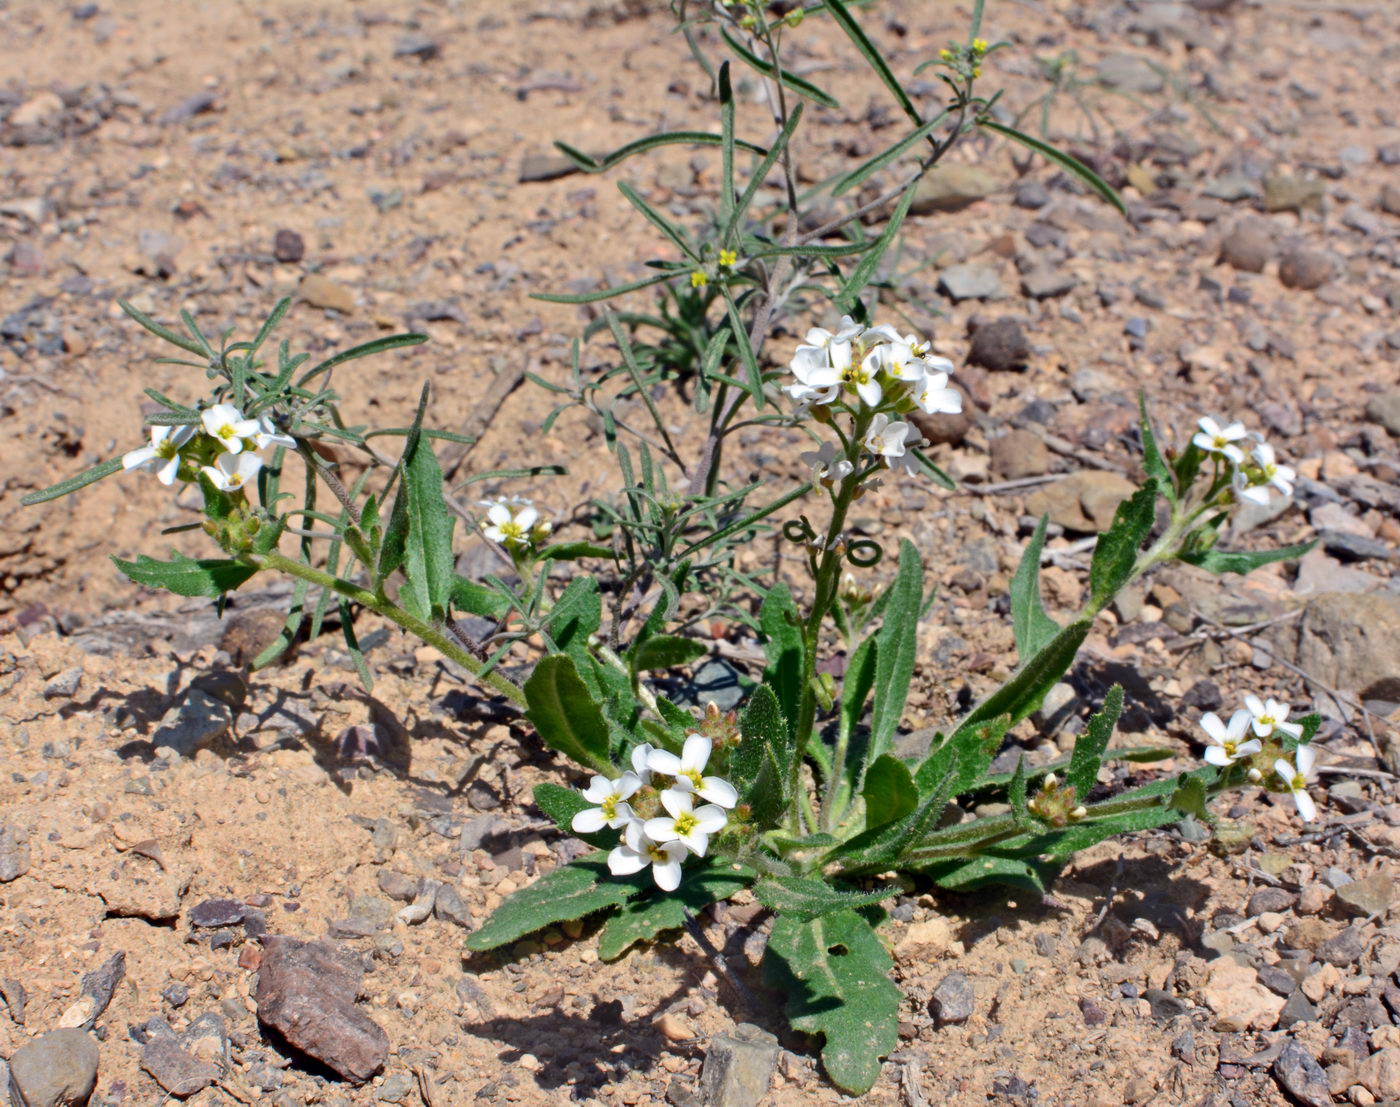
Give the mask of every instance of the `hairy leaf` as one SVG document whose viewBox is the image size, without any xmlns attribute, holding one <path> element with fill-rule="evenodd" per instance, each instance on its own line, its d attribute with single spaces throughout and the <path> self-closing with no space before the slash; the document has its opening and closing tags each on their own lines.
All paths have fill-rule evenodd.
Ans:
<svg viewBox="0 0 1400 1107">
<path fill-rule="evenodd" d="M 1060 627 L 1044 610 L 1039 581 L 1040 560 L 1044 545 L 1049 517 L 1043 514 L 1024 552 L 1011 585 L 1011 609 L 1014 636 L 1018 656 L 1023 662 L 1037 654 L 1060 631 Z"/>
<path fill-rule="evenodd" d="M 999 689 L 992 693 L 965 717 L 950 740 L 955 741 L 963 734 L 1001 715 L 1009 716 L 1011 727 L 1026 717 L 1038 707 L 1051 687 L 1069 670 L 1090 628 L 1090 622 L 1080 620 L 1063 629 L 1029 660 Z"/>
<path fill-rule="evenodd" d="M 916 125 L 921 125 L 923 120 L 909 95 L 891 71 L 881 51 L 872 43 L 859 23 L 841 0 L 822 0 L 825 5 L 841 28 L 851 40 L 866 61 L 890 90 L 905 113 Z"/>
<path fill-rule="evenodd" d="M 1181 555 L 1180 560 L 1216 574 L 1231 573 L 1244 574 L 1267 564 L 1302 557 L 1316 547 L 1318 539 L 1307 542 L 1264 551 L 1230 551 L 1213 548 Z"/>
<path fill-rule="evenodd" d="M 506 598 L 491 588 L 461 576 L 453 576 L 449 595 L 452 605 L 457 609 L 486 619 L 499 620 L 510 610 L 510 605 Z"/>
<path fill-rule="evenodd" d="M 452 550 L 452 534 L 456 520 L 449 512 L 442 493 L 442 474 L 428 438 L 411 434 L 407 441 L 403 466 L 403 489 L 408 516 L 404 571 L 405 582 L 399 593 L 400 604 L 420 619 L 438 619 L 445 614 L 454 579 L 455 561 Z"/>
<path fill-rule="evenodd" d="M 606 830 L 589 834 L 582 834 L 572 828 L 573 817 L 581 811 L 596 806 L 585 798 L 580 792 L 549 782 L 541 782 L 533 789 L 533 798 L 536 805 L 565 834 L 577 837 L 598 849 L 607 849 L 616 844 L 617 833 Z"/>
<path fill-rule="evenodd" d="M 632 660 L 633 668 L 639 672 L 665 669 L 689 664 L 709 654 L 709 647 L 699 640 L 670 635 L 658 635 L 641 642 Z"/>
<path fill-rule="evenodd" d="M 693 915 L 713 903 L 726 900 L 748 885 L 752 879 L 752 873 L 732 866 L 715 864 L 708 867 L 693 866 L 685 869 L 680 886 L 673 892 L 633 899 L 608 918 L 599 936 L 598 955 L 604 961 L 616 960 L 634 944 L 654 938 L 658 933 L 683 927 L 687 910 Z"/>
<path fill-rule="evenodd" d="M 612 876 L 602 855 L 595 853 L 554 870 L 527 887 L 510 895 L 481 926 L 467 937 L 466 947 L 475 952 L 490 950 L 509 943 L 551 924 L 581 918 L 598 911 L 623 904 L 643 887 L 640 878 L 620 879 Z"/>
<path fill-rule="evenodd" d="M 902 761 L 892 755 L 884 754 L 874 760 L 865 774 L 862 796 L 865 802 L 865 823 L 867 828 L 876 828 L 903 818 L 912 812 L 918 804 L 919 793 L 909 769 Z"/>
<path fill-rule="evenodd" d="M 761 606 L 759 616 L 760 628 L 765 638 L 764 649 L 769 661 L 762 679 L 776 694 L 779 707 L 790 727 L 796 727 L 802 690 L 804 643 L 797 609 L 787 584 L 779 583 L 769 590 Z"/>
<path fill-rule="evenodd" d="M 830 108 L 839 109 L 840 103 L 814 84 L 784 69 L 780 74 L 782 83 L 800 94 Z M 777 76 L 772 65 L 758 57 L 731 35 L 727 29 L 722 28 L 721 33 L 730 49 L 745 63 L 765 76 L 772 78 Z"/>
<path fill-rule="evenodd" d="M 66 479 L 43 490 L 27 494 L 20 501 L 23 506 L 30 506 L 49 501 L 69 494 L 106 477 L 122 469 L 122 458 L 113 458 L 98 464 L 82 473 Z"/>
<path fill-rule="evenodd" d="M 1148 479 L 1155 479 L 1161 492 L 1174 504 L 1178 501 L 1178 496 L 1171 472 L 1160 451 L 1148 412 L 1145 393 L 1140 391 L 1139 396 L 1140 422 L 1139 426 L 1144 456 L 1144 469 Z"/>
<path fill-rule="evenodd" d="M 730 779 L 739 793 L 741 802 L 751 805 L 755 824 L 763 828 L 780 818 L 787 806 L 793 758 L 797 756 L 794 737 L 781 711 L 777 698 L 768 684 L 761 684 L 753 693 L 739 718 L 740 740 L 729 762 Z"/>
<path fill-rule="evenodd" d="M 1108 690 L 1102 709 L 1092 717 L 1084 730 L 1076 738 L 1065 783 L 1075 788 L 1075 793 L 1081 802 L 1087 796 L 1097 780 L 1097 775 L 1123 706 L 1124 696 L 1122 685 L 1115 684 Z"/>
<path fill-rule="evenodd" d="M 844 909 L 809 920 L 781 915 L 775 920 L 764 957 L 765 974 L 772 985 L 787 996 L 786 1010 L 790 1024 L 798 1031 L 825 1036 L 821 1059 L 828 1076 L 842 1090 L 857 1096 L 869 1090 L 880 1074 L 881 1059 L 897 1045 L 900 992 L 887 977 L 894 962 L 864 917 L 854 910 Z"/>
<path fill-rule="evenodd" d="M 1109 530 L 1098 537 L 1090 569 L 1091 609 L 1097 611 L 1107 605 L 1129 580 L 1139 552 L 1155 523 L 1156 481 L 1149 478 L 1146 484 L 1118 506 Z"/>
<path fill-rule="evenodd" d="M 608 775 L 614 772 L 610 759 L 610 731 L 602 710 L 579 675 L 572 656 L 566 654 L 556 654 L 540 659 L 523 689 L 527 704 L 526 714 L 546 744 L 583 766 Z"/>
<path fill-rule="evenodd" d="M 918 625 L 922 600 L 922 564 L 916 547 L 907 539 L 901 539 L 897 573 L 889 587 L 883 623 L 876 637 L 878 643 L 871 723 L 871 753 L 877 757 L 887 752 L 903 714 L 916 657 Z"/>
<path fill-rule="evenodd" d="M 1040 894 L 1045 892 L 1049 876 L 1053 874 L 1053 868 L 1027 859 L 995 856 L 985 856 L 962 861 L 942 862 L 925 870 L 939 887 L 957 891 L 972 891 L 988 885 L 1004 885 L 1021 888 Z"/>
<path fill-rule="evenodd" d="M 171 560 L 163 561 L 139 554 L 133 563 L 112 557 L 119 570 L 138 584 L 162 588 L 181 596 L 215 598 L 240 586 L 258 571 L 254 568 L 229 559 L 194 559 L 173 551 Z"/>
<path fill-rule="evenodd" d="M 898 888 L 886 887 L 868 891 L 838 888 L 821 879 L 791 876 L 761 878 L 754 886 L 754 894 L 760 903 L 785 917 L 806 921 L 842 910 L 850 910 L 874 905 L 898 893 Z"/>
</svg>

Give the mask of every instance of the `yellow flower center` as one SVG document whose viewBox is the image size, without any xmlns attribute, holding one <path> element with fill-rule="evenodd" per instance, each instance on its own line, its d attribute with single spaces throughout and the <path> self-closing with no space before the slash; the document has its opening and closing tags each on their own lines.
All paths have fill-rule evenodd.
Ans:
<svg viewBox="0 0 1400 1107">
<path fill-rule="evenodd" d="M 1293 775 L 1291 780 L 1287 782 L 1289 788 L 1293 791 L 1303 791 L 1306 787 L 1306 778 L 1300 773 Z"/>
<path fill-rule="evenodd" d="M 659 863 L 666 863 L 669 859 L 664 849 L 659 845 L 651 844 L 647 849 L 647 855 L 652 862 Z"/>
<path fill-rule="evenodd" d="M 699 770 L 683 770 L 681 775 L 690 780 L 697 791 L 703 786 L 703 776 Z"/>
<path fill-rule="evenodd" d="M 234 428 L 230 425 L 225 425 L 220 427 L 217 432 L 220 437 L 226 440 L 232 440 L 235 436 Z"/>
<path fill-rule="evenodd" d="M 521 525 L 513 520 L 500 524 L 499 528 L 505 540 L 509 541 L 522 542 L 527 541 L 525 530 Z"/>
<path fill-rule="evenodd" d="M 1229 445 L 1229 440 L 1222 435 L 1215 435 L 1212 441 L 1215 448 L 1222 449 Z"/>
<path fill-rule="evenodd" d="M 178 456 L 179 448 L 177 444 L 172 440 L 168 438 L 163 440 L 155 446 L 155 450 L 158 457 L 168 460 Z"/>
<path fill-rule="evenodd" d="M 676 832 L 679 836 L 684 837 L 692 832 L 699 823 L 693 813 L 686 812 L 675 818 L 674 823 Z"/>
<path fill-rule="evenodd" d="M 237 489 L 241 487 L 244 479 L 242 475 L 238 473 L 234 473 L 227 477 L 227 484 L 230 489 Z"/>
<path fill-rule="evenodd" d="M 616 811 L 619 798 L 615 793 L 606 797 L 600 804 L 600 808 L 605 818 L 610 821 L 616 817 Z"/>
</svg>

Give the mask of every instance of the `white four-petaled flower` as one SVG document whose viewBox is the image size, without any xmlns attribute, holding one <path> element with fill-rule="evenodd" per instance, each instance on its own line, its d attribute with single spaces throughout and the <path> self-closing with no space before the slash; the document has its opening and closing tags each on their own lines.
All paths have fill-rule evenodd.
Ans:
<svg viewBox="0 0 1400 1107">
<path fill-rule="evenodd" d="M 679 885 L 682 874 L 682 863 L 687 853 L 686 846 L 679 841 L 656 842 L 646 836 L 639 822 L 633 821 L 624 829 L 623 842 L 611 851 L 608 858 L 609 869 L 616 876 L 633 875 L 651 864 L 653 879 L 662 891 L 674 891 Z"/>
<path fill-rule="evenodd" d="M 581 833 L 594 833 L 604 828 L 619 829 L 632 823 L 635 817 L 631 807 L 626 801 L 643 785 L 636 773 L 624 772 L 617 780 L 611 780 L 601 775 L 595 775 L 588 788 L 583 791 L 583 797 L 598 806 L 576 812 L 571 822 L 572 830 Z"/>
<path fill-rule="evenodd" d="M 801 461 L 812 468 L 818 480 L 839 481 L 850 475 L 854 468 L 851 462 L 844 457 L 832 442 L 823 442 L 818 450 L 803 452 L 800 456 Z"/>
<path fill-rule="evenodd" d="M 221 450 L 234 454 L 242 452 L 245 447 L 244 439 L 254 438 L 262 429 L 257 419 L 245 419 L 238 408 L 229 404 L 215 404 L 201 413 L 201 420 L 206 434 L 215 440 Z"/>
<path fill-rule="evenodd" d="M 517 499 L 513 503 L 505 500 L 483 501 L 481 505 L 488 508 L 486 520 L 482 524 L 482 530 L 485 537 L 508 547 L 523 548 L 543 539 L 552 528 L 552 523 L 540 521 L 538 511 L 529 501 Z"/>
<path fill-rule="evenodd" d="M 220 491 L 231 492 L 240 490 L 255 477 L 264 464 L 262 458 L 254 453 L 241 453 L 231 451 L 218 455 L 214 465 L 205 465 L 200 469 Z"/>
<path fill-rule="evenodd" d="M 151 444 L 123 454 L 122 462 L 123 470 L 130 471 L 136 469 L 153 472 L 162 483 L 168 486 L 173 484 L 178 475 L 181 462 L 180 450 L 194 434 L 193 427 L 158 425 L 150 427 Z"/>
<path fill-rule="evenodd" d="M 665 750 L 653 750 L 648 757 L 649 769 L 675 777 L 674 790 L 683 793 L 693 793 L 705 800 L 724 808 L 734 808 L 739 795 L 733 785 L 719 777 L 702 775 L 713 749 L 712 740 L 698 733 L 692 733 L 686 737 L 681 756 Z"/>
<path fill-rule="evenodd" d="M 1200 724 L 1212 743 L 1205 749 L 1204 758 L 1208 763 L 1221 767 L 1227 767 L 1239 760 L 1261 751 L 1262 745 L 1258 739 L 1243 740 L 1249 729 L 1251 717 L 1249 710 L 1237 710 L 1226 725 L 1215 712 L 1209 712 L 1202 716 Z"/>
<path fill-rule="evenodd" d="M 1213 418 L 1207 416 L 1201 418 L 1198 423 L 1200 431 L 1192 437 L 1192 442 L 1203 451 L 1225 457 L 1238 466 L 1246 457 L 1244 452 L 1236 443 L 1246 438 L 1248 433 L 1243 423 L 1237 421 L 1223 427 Z"/>
<path fill-rule="evenodd" d="M 927 414 L 959 414 L 963 409 L 961 393 L 949 386 L 949 378 L 946 372 L 937 372 L 926 375 L 915 389 L 914 398 L 917 405 Z"/>
<path fill-rule="evenodd" d="M 702 857 L 706 855 L 710 836 L 723 829 L 727 822 L 727 814 L 721 807 L 713 803 L 694 808 L 694 795 L 691 791 L 672 788 L 661 793 L 661 803 L 669 815 L 649 819 L 643 824 L 642 831 L 646 838 L 660 844 L 679 842 L 696 855 Z"/>
<path fill-rule="evenodd" d="M 1316 759 L 1315 754 L 1310 745 L 1299 745 L 1294 753 L 1295 764 L 1281 758 L 1275 762 L 1274 770 L 1287 790 L 1291 792 L 1300 816 L 1306 823 L 1316 818 L 1317 812 L 1316 804 L 1306 790 L 1311 778 Z"/>
<path fill-rule="evenodd" d="M 910 431 L 910 425 L 902 421 L 891 421 L 885 413 L 878 413 L 873 416 L 863 443 L 867 450 L 884 458 L 897 458 L 904 455 L 906 442 Z"/>
<path fill-rule="evenodd" d="M 272 446 L 295 449 L 296 445 L 295 439 L 278 431 L 276 425 L 268 415 L 260 415 L 257 420 L 258 428 L 253 437 L 256 449 L 262 450 Z"/>
<path fill-rule="evenodd" d="M 1235 471 L 1234 482 L 1237 495 L 1242 499 L 1265 505 L 1269 504 L 1271 487 L 1287 497 L 1292 497 L 1296 472 L 1292 467 L 1278 464 L 1274 449 L 1266 443 L 1261 442 L 1251 450 L 1250 462 L 1242 465 Z"/>
<path fill-rule="evenodd" d="M 1301 725 L 1286 721 L 1291 710 L 1289 705 L 1271 698 L 1262 702 L 1258 696 L 1251 694 L 1245 697 L 1245 702 L 1251 721 L 1254 734 L 1261 738 L 1268 737 L 1277 731 L 1295 738 L 1303 734 Z"/>
</svg>

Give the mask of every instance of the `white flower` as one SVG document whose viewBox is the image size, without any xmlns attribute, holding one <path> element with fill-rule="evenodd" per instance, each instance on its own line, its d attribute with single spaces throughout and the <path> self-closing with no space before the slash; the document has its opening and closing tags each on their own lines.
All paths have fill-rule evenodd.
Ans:
<svg viewBox="0 0 1400 1107">
<path fill-rule="evenodd" d="M 861 400 L 871 407 L 877 406 L 883 396 L 883 389 L 877 377 L 883 366 L 882 351 L 878 348 L 867 353 L 860 363 L 847 366 L 843 373 L 843 380 L 854 388 Z"/>
<path fill-rule="evenodd" d="M 836 448 L 833 443 L 823 442 L 817 451 L 807 451 L 800 454 L 800 460 L 812 468 L 817 479 L 823 481 L 839 481 L 850 475 L 854 467 Z"/>
<path fill-rule="evenodd" d="M 866 449 L 887 459 L 900 457 L 905 454 L 905 447 L 911 428 L 908 424 L 902 421 L 891 422 L 885 413 L 877 413 L 873 417 L 863 443 Z"/>
<path fill-rule="evenodd" d="M 661 844 L 678 842 L 698 856 L 706 856 L 710 836 L 723 828 L 727 822 L 727 814 L 722 808 L 713 804 L 706 804 L 698 809 L 694 808 L 694 797 L 691 792 L 668 788 L 661 793 L 661 803 L 670 815 L 649 819 L 643 824 L 642 832 L 648 839 Z"/>
<path fill-rule="evenodd" d="M 1200 432 L 1193 436 L 1192 442 L 1203 451 L 1224 456 L 1237 465 L 1244 461 L 1245 455 L 1242 449 L 1234 443 L 1246 438 L 1248 433 L 1242 423 L 1235 422 L 1223 427 L 1209 416 L 1199 419 Z"/>
<path fill-rule="evenodd" d="M 948 375 L 944 372 L 934 372 L 925 376 L 920 384 L 915 386 L 914 401 L 927 414 L 956 414 L 962 412 L 962 397 L 960 392 L 948 386 Z"/>
<path fill-rule="evenodd" d="M 216 441 L 221 449 L 233 454 L 241 453 L 245 447 L 244 439 L 253 437 L 261 431 L 259 420 L 245 419 L 239 409 L 229 404 L 217 404 L 202 412 L 201 417 L 205 432 Z"/>
<path fill-rule="evenodd" d="M 630 805 L 626 802 L 641 786 L 641 780 L 633 773 L 624 772 L 617 780 L 610 780 L 601 775 L 595 775 L 588 788 L 583 791 L 584 798 L 598 806 L 576 812 L 571 822 L 572 829 L 579 833 L 592 833 L 607 827 L 614 829 L 625 827 L 636 819 Z"/>
<path fill-rule="evenodd" d="M 703 772 L 713 748 L 712 740 L 698 733 L 692 733 L 687 736 L 680 756 L 665 750 L 653 750 L 648 758 L 648 765 L 653 771 L 667 774 L 676 778 L 674 789 L 684 793 L 695 793 L 703 799 L 726 808 L 734 808 L 739 795 L 733 785 L 719 777 L 704 776 Z"/>
<path fill-rule="evenodd" d="M 686 847 L 679 841 L 657 843 L 646 836 L 640 823 L 632 822 L 625 828 L 623 843 L 611 851 L 608 858 L 609 869 L 614 875 L 625 876 L 639 872 L 650 863 L 655 884 L 664 891 L 674 891 L 680 883 L 682 872 L 682 863 L 687 854 Z"/>
<path fill-rule="evenodd" d="M 848 344 L 854 339 L 861 335 L 863 328 L 848 315 L 842 315 L 837 332 L 833 333 L 823 328 L 817 327 L 809 329 L 804 340 L 807 345 L 824 349 L 835 342 Z"/>
<path fill-rule="evenodd" d="M 1261 738 L 1269 737 L 1275 730 L 1295 738 L 1302 734 L 1302 728 L 1299 724 L 1286 722 L 1291 706 L 1271 698 L 1264 702 L 1252 694 L 1244 697 L 1248 713 L 1252 718 L 1252 727 L 1254 734 Z"/>
<path fill-rule="evenodd" d="M 1211 742 L 1205 751 L 1204 758 L 1208 763 L 1221 767 L 1228 767 L 1243 758 L 1258 752 L 1262 749 L 1262 743 L 1256 739 L 1241 742 L 1250 726 L 1250 712 L 1238 709 L 1232 716 L 1228 724 L 1224 723 L 1215 712 L 1208 712 L 1199 721 Z"/>
<path fill-rule="evenodd" d="M 870 345 L 885 342 L 900 342 L 900 337 L 896 328 L 889 324 L 883 324 L 865 329 L 861 335 L 861 341 L 866 345 Z"/>
<path fill-rule="evenodd" d="M 632 749 L 631 758 L 634 774 L 638 779 L 640 786 L 650 786 L 652 782 L 652 773 L 649 763 L 649 759 L 654 747 L 649 743 L 642 743 Z"/>
<path fill-rule="evenodd" d="M 214 466 L 204 465 L 201 470 L 218 489 L 225 492 L 233 492 L 241 489 L 254 478 L 263 465 L 262 457 L 254 453 L 239 453 L 231 451 L 219 455 Z"/>
<path fill-rule="evenodd" d="M 181 461 L 180 451 L 193 435 L 194 429 L 190 426 L 155 425 L 150 428 L 151 444 L 123 454 L 122 465 L 125 471 L 140 469 L 156 473 L 158 479 L 167 486 L 172 485 L 177 477 Z"/>
<path fill-rule="evenodd" d="M 799 404 L 823 404 L 833 402 L 839 395 L 845 368 L 849 367 L 851 355 L 850 342 L 834 342 L 827 346 L 811 345 L 799 346 L 790 365 L 791 370 L 798 382 L 784 388 Z"/>
<path fill-rule="evenodd" d="M 553 527 L 548 521 L 540 521 L 538 510 L 527 500 L 517 498 L 513 500 L 482 501 L 480 505 L 488 508 L 486 520 L 480 525 L 486 538 L 509 547 L 523 548 L 543 540 Z"/>
<path fill-rule="evenodd" d="M 892 378 L 917 386 L 924 379 L 927 369 L 921 357 L 915 354 L 912 345 L 914 338 L 910 336 L 906 339 L 878 347 L 872 352 L 880 354 L 885 369 Z"/>
<path fill-rule="evenodd" d="M 1261 442 L 1251 450 L 1251 464 L 1246 464 L 1236 471 L 1234 479 L 1236 494 L 1242 499 L 1265 505 L 1269 503 L 1269 488 L 1274 488 L 1287 497 L 1292 497 L 1296 472 L 1292 467 L 1277 464 L 1275 451 L 1266 443 Z"/>
<path fill-rule="evenodd" d="M 257 418 L 258 430 L 253 436 L 255 448 L 261 450 L 273 446 L 296 449 L 296 440 L 290 436 L 279 432 L 271 418 L 265 414 Z"/>
<path fill-rule="evenodd" d="M 1311 777 L 1316 758 L 1310 745 L 1299 745 L 1295 751 L 1296 768 L 1286 760 L 1280 759 L 1275 762 L 1274 769 L 1286 788 L 1291 791 L 1300 816 L 1307 823 L 1316 818 L 1317 812 L 1315 803 L 1306 790 Z"/>
</svg>

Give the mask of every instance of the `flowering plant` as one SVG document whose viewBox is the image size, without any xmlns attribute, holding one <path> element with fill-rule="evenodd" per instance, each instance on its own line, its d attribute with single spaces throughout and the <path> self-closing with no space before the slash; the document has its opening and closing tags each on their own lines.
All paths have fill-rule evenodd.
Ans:
<svg viewBox="0 0 1400 1107">
<path fill-rule="evenodd" d="M 1180 452 L 1162 452 L 1143 399 L 1139 429 L 1144 479 L 1095 544 L 1084 608 L 1062 624 L 1044 609 L 1038 583 L 1048 521 L 1035 527 L 1011 584 L 1010 607 L 1018 665 L 1001 685 L 913 752 L 898 744 L 929 596 L 922 553 L 906 537 L 893 552 L 847 528 L 852 506 L 888 478 L 948 487 L 915 426 L 962 410 L 953 364 L 910 328 L 877 321 L 871 286 L 909 211 L 918 179 L 972 129 L 1028 145 L 1122 209 L 1114 191 L 1078 161 L 997 121 L 974 85 L 997 45 L 981 39 L 979 1 L 968 40 L 930 61 L 947 90 L 947 109 L 926 119 L 843 0 L 821 3 L 911 121 L 904 137 L 828 185 L 832 204 L 916 150 L 918 163 L 887 189 L 813 228 L 798 193 L 790 143 L 806 103 L 837 102 L 782 64 L 781 43 L 804 9 L 772 21 L 759 2 L 677 3 L 691 45 L 713 77 L 721 130 L 649 136 L 600 159 L 559 144 L 581 170 L 596 174 L 641 151 L 680 142 L 718 147 L 723 163 L 714 217 L 701 227 L 680 226 L 625 183 L 620 191 L 668 243 L 651 276 L 617 287 L 541 299 L 591 305 L 657 285 L 657 312 L 605 312 L 582 336 L 610 339 L 607 367 L 585 374 L 579 342 L 567 382 L 531 378 L 561 398 L 544 429 L 570 406 L 595 414 L 618 466 L 619 489 L 592 502 L 590 539 L 552 542 L 552 525 L 529 500 L 499 496 L 468 506 L 456 497 L 465 485 L 555 474 L 551 467 L 477 474 L 450 488 L 433 444 L 470 441 L 426 425 L 427 389 L 410 426 L 371 431 L 348 423 L 329 381 L 337 364 L 422 343 L 421 334 L 384 337 L 313 364 L 268 340 L 291 303 L 282 300 L 251 341 L 209 340 L 187 313 L 179 332 L 124 304 L 138 324 L 181 351 L 213 387 L 191 404 L 151 391 L 150 442 L 26 500 L 42 504 L 121 470 L 151 471 L 163 484 L 197 486 L 217 558 L 116 561 L 135 582 L 218 599 L 263 571 L 294 577 L 293 605 L 281 634 L 253 664 L 272 665 L 300 635 L 315 637 L 332 605 L 364 682 L 373 679 L 355 636 L 356 615 L 370 610 L 434 647 L 526 718 L 544 743 L 592 778 L 583 789 L 541 783 L 534 801 L 560 828 L 594 848 L 510 897 L 467 940 L 471 951 L 495 950 L 554 923 L 604 915 L 598 950 L 608 960 L 689 922 L 695 912 L 747 889 L 774 914 L 763 972 L 784 994 L 792 1027 L 820 1038 L 827 1074 L 845 1091 L 867 1091 L 897 1039 L 899 996 L 878 930 L 897 881 L 966 890 L 995 882 L 1043 890 L 1069 856 L 1104 839 L 1195 817 L 1210 825 L 1212 796 L 1256 784 L 1291 794 L 1307 820 L 1316 717 L 1289 723 L 1287 705 L 1253 698 L 1227 722 L 1207 714 L 1204 763 L 1117 795 L 1096 788 L 1105 760 L 1161 756 L 1110 745 L 1125 693 L 1115 685 L 1063 760 L 994 772 L 995 754 L 1073 664 L 1096 618 L 1121 590 L 1167 561 L 1238 573 L 1307 550 L 1222 551 L 1219 534 L 1237 504 L 1291 493 L 1292 472 L 1242 426 L 1207 420 Z M 711 651 L 696 629 L 718 613 L 751 631 L 763 648 L 740 711 L 692 713 L 653 674 L 689 666 Z M 810 478 L 755 506 L 763 481 L 737 482 L 724 463 L 726 443 L 742 427 L 793 428 L 811 439 Z M 766 146 L 738 138 L 731 63 L 758 73 L 774 115 Z M 736 551 L 762 533 L 798 546 L 810 579 L 802 583 L 742 568 Z M 505 555 L 516 574 L 470 579 L 457 571 L 453 536 L 459 519 Z M 733 57 L 716 67 L 704 58 L 698 26 Z M 804 498 L 820 506 L 820 522 L 779 516 Z M 762 211 L 758 191 L 774 174 L 784 201 Z M 560 562 L 590 562 L 561 585 L 551 575 Z M 847 655 L 840 680 L 827 671 L 838 640 Z M 860 230 L 866 215 L 885 218 L 877 237 Z M 695 435 L 672 434 L 675 419 L 694 419 Z M 812 326 L 826 299 L 834 328 Z M 462 615 L 486 621 L 486 633 L 468 633 Z M 382 435 L 403 440 L 397 455 L 380 450 Z M 782 331 L 805 339 L 767 351 Z M 679 396 L 689 410 L 659 410 Z"/>
</svg>

